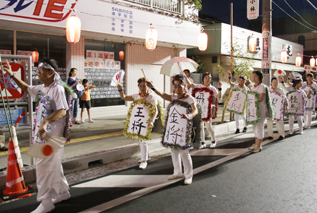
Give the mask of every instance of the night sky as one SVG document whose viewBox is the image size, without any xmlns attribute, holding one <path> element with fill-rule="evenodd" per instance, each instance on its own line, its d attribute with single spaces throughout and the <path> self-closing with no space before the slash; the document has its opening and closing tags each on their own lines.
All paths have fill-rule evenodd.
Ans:
<svg viewBox="0 0 317 213">
<path fill-rule="evenodd" d="M 249 25 L 251 21 L 247 19 L 247 0 L 202 0 L 202 9 L 200 12 L 201 15 L 206 15 L 214 17 L 220 21 L 230 24 L 230 3 L 233 2 L 234 14 L 234 25 L 249 29 Z M 312 14 L 317 14 L 317 10 L 306 0 L 272 0 L 277 4 L 284 10 L 293 17 L 297 17 L 296 13 L 287 5 L 287 3 L 299 14 L 304 17 L 305 21 L 305 15 Z M 282 11 L 272 2 L 273 15 L 273 19 L 289 17 Z M 260 9 L 259 18 L 253 21 L 261 21 L 262 9 L 262 0 L 260 0 Z M 317 21 L 315 18 L 313 21 L 309 20 L 308 22 L 317 28 Z M 309 0 L 313 4 L 317 9 L 317 0 Z M 304 21 L 299 18 L 296 19 L 304 23 Z"/>
</svg>

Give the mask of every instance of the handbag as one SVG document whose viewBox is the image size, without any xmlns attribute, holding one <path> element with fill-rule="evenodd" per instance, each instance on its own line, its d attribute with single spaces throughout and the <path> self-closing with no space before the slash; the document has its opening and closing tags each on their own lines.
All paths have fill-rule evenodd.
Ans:
<svg viewBox="0 0 317 213">
<path fill-rule="evenodd" d="M 77 92 L 76 94 L 76 91 L 73 91 L 72 96 L 71 94 L 72 100 L 74 100 L 78 98 Z"/>
<path fill-rule="evenodd" d="M 83 94 L 85 89 L 83 85 L 80 83 L 79 82 L 76 86 L 76 89 L 78 98 L 81 98 Z"/>
</svg>

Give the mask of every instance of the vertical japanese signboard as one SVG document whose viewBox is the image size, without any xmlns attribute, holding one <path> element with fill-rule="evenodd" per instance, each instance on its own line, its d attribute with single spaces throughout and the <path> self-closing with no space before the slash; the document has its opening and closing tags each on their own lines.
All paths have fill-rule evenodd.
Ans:
<svg viewBox="0 0 317 213">
<path fill-rule="evenodd" d="M 247 97 L 246 92 L 240 89 L 236 88 L 234 89 L 232 89 L 227 100 L 225 104 L 226 107 L 225 107 L 227 111 L 242 115 L 245 114 L 246 101 Z"/>
<path fill-rule="evenodd" d="M 258 103 L 259 95 L 257 92 L 249 91 L 248 90 L 247 97 L 247 108 L 246 121 L 247 125 L 255 125 L 259 123 L 260 122 L 259 113 L 259 108 Z"/>
<path fill-rule="evenodd" d="M 287 93 L 288 107 L 288 115 L 304 115 L 305 109 L 305 103 L 304 96 L 301 92 L 297 91 L 294 90 Z"/>
<path fill-rule="evenodd" d="M 247 0 L 247 18 L 250 20 L 257 19 L 259 15 L 259 0 Z"/>
<path fill-rule="evenodd" d="M 162 140 L 162 142 L 163 146 L 168 147 L 180 149 L 186 149 L 193 145 L 191 140 L 192 128 L 192 120 L 188 120 L 182 117 L 183 114 L 187 114 L 190 113 L 191 109 L 189 104 L 185 102 L 175 100 L 168 106 L 167 111 L 166 124 L 164 134 Z"/>
</svg>

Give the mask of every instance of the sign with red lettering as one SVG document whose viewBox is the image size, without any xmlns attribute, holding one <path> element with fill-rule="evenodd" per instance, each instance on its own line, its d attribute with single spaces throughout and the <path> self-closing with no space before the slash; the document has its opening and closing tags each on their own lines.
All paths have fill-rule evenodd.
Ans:
<svg viewBox="0 0 317 213">
<path fill-rule="evenodd" d="M 5 97 L 6 95 L 4 88 L 4 83 L 5 83 L 7 91 L 8 97 L 10 99 L 15 99 L 20 98 L 22 97 L 24 93 L 22 89 L 18 87 L 18 86 L 10 77 L 7 73 L 4 74 L 4 78 L 5 82 L 3 82 L 2 71 L 1 69 L 0 71 L 0 84 L 2 96 Z M 23 76 L 24 71 L 23 66 L 17 63 L 10 63 L 12 70 L 16 77 L 22 79 L 24 82 L 24 74 Z M 4 63 L 1 64 L 4 65 Z"/>
<path fill-rule="evenodd" d="M 62 21 L 68 17 L 74 8 L 78 0 L 39 0 L 35 1 L 15 0 L 11 0 L 7 1 L 0 1 L 0 15 L 15 17 L 30 19 L 44 21 L 54 22 L 58 22 Z"/>
</svg>

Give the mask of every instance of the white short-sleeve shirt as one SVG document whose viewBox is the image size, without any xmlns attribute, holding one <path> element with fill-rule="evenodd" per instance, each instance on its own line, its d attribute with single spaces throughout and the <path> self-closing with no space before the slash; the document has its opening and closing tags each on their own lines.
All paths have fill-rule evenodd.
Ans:
<svg viewBox="0 0 317 213">
<path fill-rule="evenodd" d="M 149 94 L 149 96 L 144 100 L 147 102 L 156 106 L 158 102 L 155 96 L 151 94 Z M 132 95 L 133 100 L 137 100 L 141 98 L 139 94 L 140 93 L 137 93 Z"/>
<path fill-rule="evenodd" d="M 214 96 L 216 97 L 218 93 L 218 89 L 217 89 L 213 86 L 211 85 L 207 87 L 201 84 L 193 84 L 194 86 L 194 88 L 205 88 L 205 87 L 213 91 Z"/>
<path fill-rule="evenodd" d="M 192 104 L 194 103 L 195 105 L 196 101 L 195 98 L 194 98 L 190 95 L 185 99 L 180 101 L 183 101 L 191 105 Z M 175 94 L 171 94 L 171 98 L 172 102 L 174 100 L 179 100 L 177 94 L 173 93 Z"/>
<path fill-rule="evenodd" d="M 250 90 L 249 89 L 245 84 L 243 87 L 244 88 L 240 88 L 238 84 L 234 83 L 232 84 L 234 84 L 234 88 L 242 89 L 246 92 Z"/>
<path fill-rule="evenodd" d="M 28 86 L 28 93 L 29 93 L 31 97 L 36 98 L 38 92 L 41 91 L 42 95 L 47 95 L 49 98 L 49 103 L 46 109 L 47 111 L 47 117 L 54 113 L 55 112 L 62 109 L 69 110 L 65 95 L 65 92 L 64 87 L 54 82 L 49 86 L 44 88 L 44 84 L 39 85 L 35 86 Z M 66 123 L 66 116 L 65 116 L 54 122 L 50 123 L 51 129 L 47 133 L 47 135 L 61 137 L 63 136 L 64 131 Z"/>
<path fill-rule="evenodd" d="M 267 111 L 266 98 L 266 88 L 264 84 L 263 83 L 259 84 L 259 85 L 255 87 L 255 85 L 253 85 L 251 91 L 257 92 L 259 95 L 263 93 L 265 94 L 262 101 L 260 102 L 259 103 L 259 107 L 260 111 L 263 110 Z"/>
</svg>

